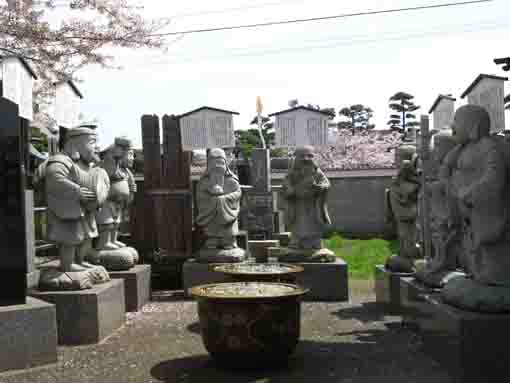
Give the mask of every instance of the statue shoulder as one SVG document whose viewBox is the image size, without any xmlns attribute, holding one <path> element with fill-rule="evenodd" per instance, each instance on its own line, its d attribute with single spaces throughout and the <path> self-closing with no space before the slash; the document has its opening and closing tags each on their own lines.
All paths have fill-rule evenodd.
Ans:
<svg viewBox="0 0 510 383">
<path fill-rule="evenodd" d="M 47 165 L 48 166 L 52 164 L 61 164 L 70 169 L 74 166 L 74 163 L 72 159 L 68 156 L 64 154 L 60 153 L 58 153 L 48 158 L 46 166 Z"/>
</svg>

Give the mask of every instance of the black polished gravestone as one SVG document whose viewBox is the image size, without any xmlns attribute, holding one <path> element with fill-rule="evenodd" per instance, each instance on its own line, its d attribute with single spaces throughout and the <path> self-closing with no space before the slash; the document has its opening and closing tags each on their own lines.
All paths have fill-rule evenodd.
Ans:
<svg viewBox="0 0 510 383">
<path fill-rule="evenodd" d="M 25 165 L 25 154 L 21 124 L 18 115 L 18 107 L 15 103 L 0 97 L 0 240 L 0 306 L 26 303 L 27 270 L 26 241 L 25 190 L 26 186 Z"/>
</svg>

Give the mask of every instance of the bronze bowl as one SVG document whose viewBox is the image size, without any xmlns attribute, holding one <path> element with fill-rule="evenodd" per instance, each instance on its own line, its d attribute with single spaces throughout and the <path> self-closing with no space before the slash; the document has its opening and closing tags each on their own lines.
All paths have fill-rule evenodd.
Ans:
<svg viewBox="0 0 510 383">
<path fill-rule="evenodd" d="M 214 267 L 213 270 L 228 275 L 233 282 L 270 282 L 295 283 L 297 273 L 303 272 L 303 266 L 280 263 L 235 263 L 233 264 L 226 264 Z"/>
<path fill-rule="evenodd" d="M 197 286 L 191 289 L 191 295 L 198 301 L 198 311 L 202 337 L 205 347 L 215 361 L 224 366 L 233 368 L 238 367 L 244 368 L 285 362 L 294 351 L 300 336 L 300 306 L 301 298 L 309 290 L 291 284 L 260 282 L 237 282 L 233 283 L 221 283 Z"/>
</svg>

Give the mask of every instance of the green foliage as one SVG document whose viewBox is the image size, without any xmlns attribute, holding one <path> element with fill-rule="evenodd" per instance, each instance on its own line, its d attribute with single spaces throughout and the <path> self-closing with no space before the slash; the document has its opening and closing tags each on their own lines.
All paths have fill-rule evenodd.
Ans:
<svg viewBox="0 0 510 383">
<path fill-rule="evenodd" d="M 375 265 L 380 264 L 384 264 L 387 258 L 393 254 L 398 252 L 398 241 L 394 240 L 390 241 L 377 238 L 364 240 L 362 239 L 347 239 L 338 234 L 334 234 L 328 239 L 324 239 L 324 245 L 329 249 L 335 252 L 336 255 L 346 261 L 349 266 L 349 277 L 357 279 L 371 279 L 373 275 Z"/>
<path fill-rule="evenodd" d="M 387 125 L 389 125 L 390 129 L 406 133 L 409 127 L 419 126 L 419 122 L 415 121 L 416 115 L 410 113 L 420 109 L 420 106 L 415 105 L 413 101 L 414 96 L 405 92 L 398 92 L 389 98 L 389 107 L 394 114 L 391 114 Z"/>
<path fill-rule="evenodd" d="M 337 124 L 339 129 L 347 129 L 352 130 L 353 134 L 357 131 L 360 131 L 369 129 L 373 129 L 376 125 L 370 124 L 370 119 L 373 115 L 373 110 L 369 107 L 367 107 L 361 104 L 356 104 L 349 107 L 341 108 L 339 112 L 339 116 L 344 117 L 348 119 L 347 121 L 341 121 Z"/>
<path fill-rule="evenodd" d="M 234 132 L 236 139 L 236 148 L 243 154 L 244 158 L 250 158 L 254 148 L 262 148 L 262 143 L 260 139 L 259 133 L 257 128 L 249 128 L 251 129 L 237 130 Z M 274 145 L 275 141 L 274 125 L 268 117 L 262 117 L 262 134 L 268 148 Z M 283 149 L 271 149 L 271 157 L 280 157 L 285 156 L 287 152 Z M 253 125 L 257 124 L 257 116 L 249 123 Z"/>
<path fill-rule="evenodd" d="M 38 151 L 42 153 L 50 151 L 49 150 L 48 143 L 48 139 L 46 135 L 42 134 L 39 129 L 33 128 L 31 130 L 31 135 L 33 139 L 32 144 Z"/>
</svg>

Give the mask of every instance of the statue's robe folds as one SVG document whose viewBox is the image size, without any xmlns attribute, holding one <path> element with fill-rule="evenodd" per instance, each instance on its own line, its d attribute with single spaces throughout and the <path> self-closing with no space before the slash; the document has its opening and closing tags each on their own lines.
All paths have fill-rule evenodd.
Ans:
<svg viewBox="0 0 510 383">
<path fill-rule="evenodd" d="M 292 236 L 289 247 L 303 249 L 321 249 L 321 238 L 326 226 L 331 224 L 327 208 L 327 193 L 330 187 L 330 182 L 321 170 L 319 168 L 309 176 L 301 176 L 298 171 L 293 170 L 285 179 L 283 183 L 284 196 L 287 201 L 286 217 Z M 314 185 L 318 188 L 314 190 Z"/>
<path fill-rule="evenodd" d="M 196 220 L 196 224 L 201 227 L 208 240 L 215 239 L 226 245 L 235 246 L 235 237 L 237 230 L 237 220 L 240 209 L 240 202 L 242 194 L 239 182 L 233 176 L 226 176 L 224 180 L 223 191 L 223 195 L 212 195 L 209 191 L 210 186 L 209 177 L 206 175 L 199 180 L 197 188 L 197 194 L 198 216 Z"/>
<path fill-rule="evenodd" d="M 110 188 L 107 199 L 102 207 L 98 212 L 96 216 L 98 226 L 99 225 L 103 225 L 114 228 L 120 225 L 123 214 L 123 210 L 129 203 L 131 194 L 128 175 L 119 171 L 112 176 L 110 176 Z"/>
<path fill-rule="evenodd" d="M 79 245 L 84 241 L 98 236 L 95 214 L 106 199 L 110 185 L 107 173 L 102 168 L 88 168 L 64 154 L 58 154 L 49 158 L 45 165 L 44 175 L 48 209 L 48 239 L 56 244 L 65 245 Z M 85 204 L 80 201 L 80 187 L 85 187 L 95 192 L 98 200 Z"/>
<path fill-rule="evenodd" d="M 504 155 L 493 138 L 485 137 L 479 141 L 455 148 L 448 154 L 446 162 L 450 164 L 451 179 L 449 185 L 449 193 L 456 201 L 463 223 L 463 244 L 468 270 L 478 282 L 489 285 L 510 286 L 510 239 L 508 233 L 508 221 L 510 194 L 508 172 L 508 166 L 505 162 Z"/>
</svg>

